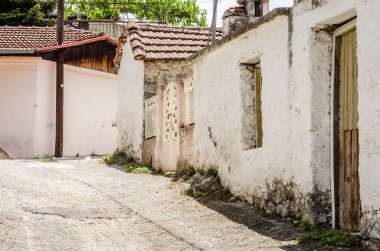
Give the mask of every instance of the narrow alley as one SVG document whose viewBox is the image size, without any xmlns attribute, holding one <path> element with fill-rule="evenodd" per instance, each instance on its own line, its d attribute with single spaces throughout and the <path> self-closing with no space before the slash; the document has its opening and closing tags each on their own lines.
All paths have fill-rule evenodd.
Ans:
<svg viewBox="0 0 380 251">
<path fill-rule="evenodd" d="M 44 163 L 40 161 L 24 160 L 0 160 L 0 200 L 0 250 L 288 250 L 296 246 L 295 241 L 274 238 L 259 233 L 264 227 L 259 222 L 251 228 L 235 222 L 189 197 L 181 195 L 181 184 L 172 184 L 170 179 L 162 176 L 130 174 L 103 165 L 97 160 L 76 160 Z"/>
</svg>

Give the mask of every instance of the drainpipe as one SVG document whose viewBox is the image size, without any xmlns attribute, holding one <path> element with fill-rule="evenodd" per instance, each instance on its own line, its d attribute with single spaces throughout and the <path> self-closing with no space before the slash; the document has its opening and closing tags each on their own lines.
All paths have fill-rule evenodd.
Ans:
<svg viewBox="0 0 380 251">
<path fill-rule="evenodd" d="M 55 149 L 55 157 L 63 157 L 63 122 L 64 92 L 64 55 L 62 50 L 57 50 L 56 75 L 56 126 Z M 57 27 L 57 45 L 62 45 L 64 38 L 64 0 L 58 0 L 58 4 Z"/>
</svg>

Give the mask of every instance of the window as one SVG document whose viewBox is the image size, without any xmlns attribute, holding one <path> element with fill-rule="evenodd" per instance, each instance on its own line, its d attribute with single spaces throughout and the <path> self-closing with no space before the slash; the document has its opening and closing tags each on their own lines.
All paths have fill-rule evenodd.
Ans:
<svg viewBox="0 0 380 251">
<path fill-rule="evenodd" d="M 262 108 L 261 110 L 262 104 L 261 93 L 262 87 L 262 83 L 261 68 L 260 64 L 256 64 L 254 70 L 255 68 L 255 82 L 256 80 L 255 86 L 255 101 L 256 129 L 256 147 L 261 147 L 262 145 L 262 138 L 263 134 L 262 127 Z"/>
<path fill-rule="evenodd" d="M 261 96 L 262 86 L 261 67 L 259 63 L 255 64 L 242 64 L 241 67 L 242 71 L 241 72 L 242 83 L 241 88 L 241 93 L 243 113 L 242 122 L 242 144 L 244 150 L 261 147 L 262 145 L 263 134 L 262 123 L 262 101 Z"/>
</svg>

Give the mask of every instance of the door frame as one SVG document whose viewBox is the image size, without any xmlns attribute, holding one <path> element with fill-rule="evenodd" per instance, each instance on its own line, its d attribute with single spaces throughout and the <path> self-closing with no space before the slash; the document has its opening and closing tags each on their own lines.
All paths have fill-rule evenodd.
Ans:
<svg viewBox="0 0 380 251">
<path fill-rule="evenodd" d="M 357 21 L 356 16 L 354 19 L 343 25 L 335 30 L 333 34 L 333 46 L 332 61 L 333 59 L 332 68 L 333 76 L 331 79 L 331 108 L 332 112 L 331 121 L 331 183 L 332 221 L 332 228 L 335 229 L 339 226 L 339 148 L 338 146 L 339 140 L 339 92 L 335 90 L 339 90 L 339 68 L 336 66 L 338 65 L 337 58 L 339 58 L 339 50 L 337 50 L 337 46 L 339 41 L 339 37 L 352 30 L 356 29 L 356 25 Z"/>
</svg>

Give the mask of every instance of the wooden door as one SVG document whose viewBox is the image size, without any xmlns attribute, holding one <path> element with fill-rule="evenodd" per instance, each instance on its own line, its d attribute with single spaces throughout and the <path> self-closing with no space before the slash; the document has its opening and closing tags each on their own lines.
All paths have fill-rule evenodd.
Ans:
<svg viewBox="0 0 380 251">
<path fill-rule="evenodd" d="M 339 143 L 339 224 L 342 229 L 359 230 L 360 210 L 358 169 L 359 163 L 359 141 L 358 118 L 358 82 L 357 84 L 358 69 L 356 53 L 357 49 L 356 42 L 356 30 L 354 29 L 342 35 L 339 39 L 340 43 L 337 43 L 339 54 L 339 122 L 338 129 Z"/>
</svg>

